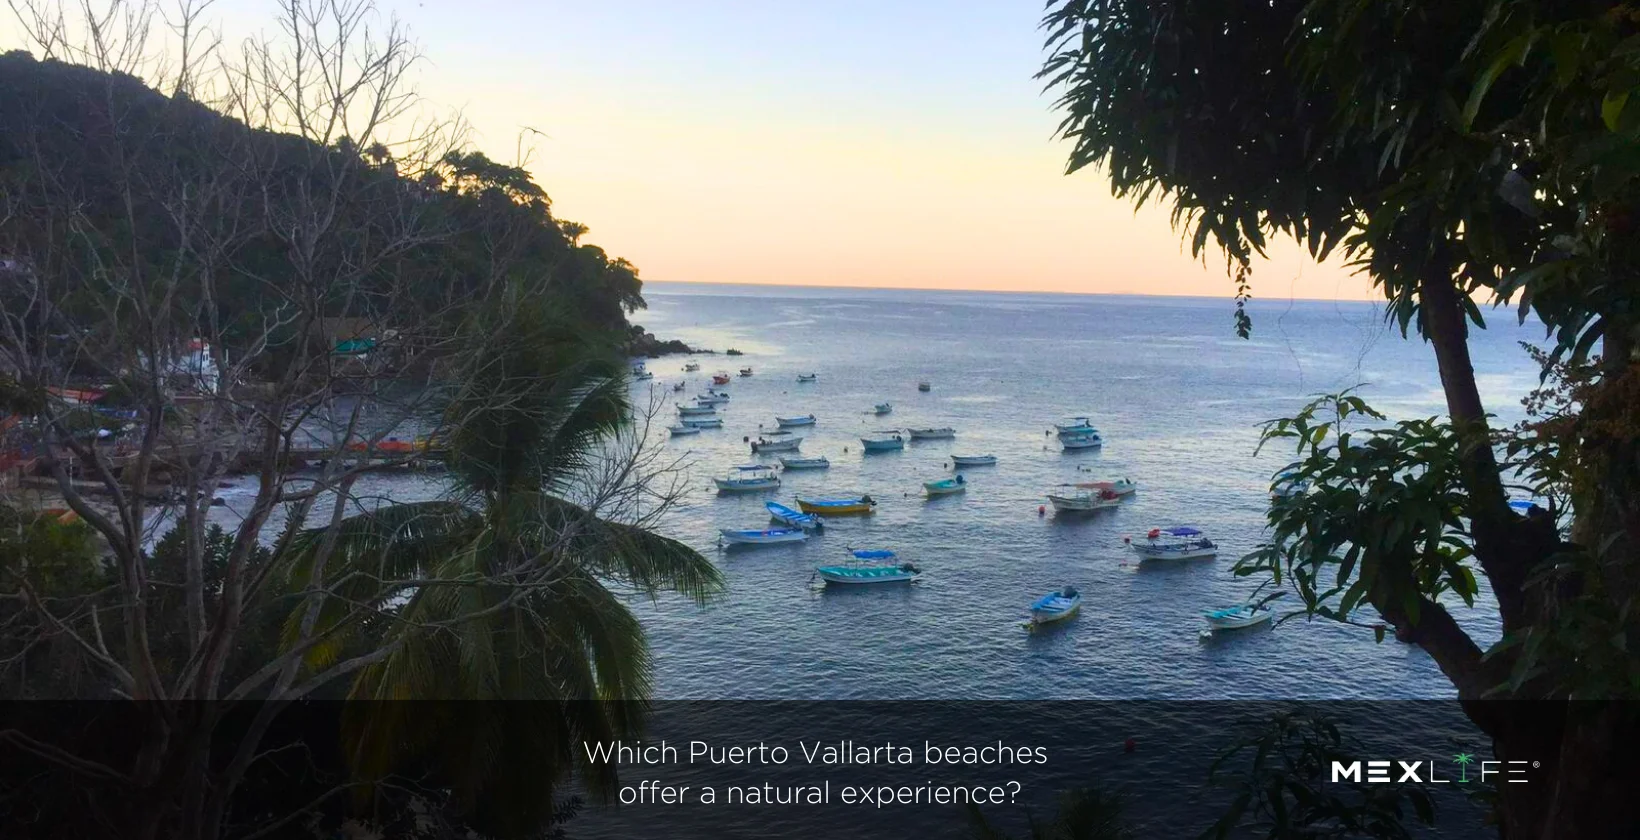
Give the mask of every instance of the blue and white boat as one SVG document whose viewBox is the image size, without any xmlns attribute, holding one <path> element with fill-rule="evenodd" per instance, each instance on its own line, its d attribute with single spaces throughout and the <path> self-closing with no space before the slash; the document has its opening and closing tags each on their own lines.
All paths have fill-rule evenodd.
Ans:
<svg viewBox="0 0 1640 840">
<path fill-rule="evenodd" d="M 1030 608 L 1030 623 L 1035 626 L 1050 623 L 1073 617 L 1079 610 L 1082 595 L 1072 586 L 1065 586 L 1058 590 L 1043 596 L 1033 603 Z"/>
<path fill-rule="evenodd" d="M 875 452 L 901 450 L 905 449 L 905 437 L 895 430 L 876 431 L 871 437 L 861 438 L 863 449 L 867 452 Z"/>
<path fill-rule="evenodd" d="M 1217 546 L 1199 530 L 1192 527 L 1178 526 L 1169 528 L 1153 528 L 1140 540 L 1135 540 L 1131 537 L 1124 537 L 1124 541 L 1144 560 L 1163 559 L 1186 559 L 1209 558 L 1216 556 Z"/>
<path fill-rule="evenodd" d="M 930 440 L 951 439 L 955 437 L 955 430 L 949 427 L 931 427 L 929 428 L 911 428 L 907 430 L 911 440 Z"/>
<path fill-rule="evenodd" d="M 1257 625 L 1267 621 L 1274 615 L 1273 611 L 1268 605 L 1247 603 L 1232 607 L 1206 611 L 1204 617 L 1210 628 L 1214 631 L 1240 629 Z"/>
<path fill-rule="evenodd" d="M 808 415 L 798 416 L 775 417 L 779 427 L 792 427 L 811 426 L 816 423 L 816 417 L 812 414 Z"/>
<path fill-rule="evenodd" d="M 799 458 L 779 457 L 780 461 L 784 470 L 802 470 L 825 469 L 830 468 L 829 460 L 823 456 L 809 458 Z"/>
<path fill-rule="evenodd" d="M 799 383 L 813 383 L 817 381 L 817 374 L 813 373 L 808 373 L 804 374 L 798 374 L 796 380 Z"/>
<path fill-rule="evenodd" d="M 728 529 L 720 529 L 720 544 L 727 546 L 740 545 L 765 545 L 796 542 L 801 542 L 807 539 L 809 535 L 803 528 L 780 528 L 778 529 L 748 529 L 744 530 Z"/>
<path fill-rule="evenodd" d="M 703 418 L 695 417 L 686 417 L 681 419 L 681 424 L 687 426 L 697 429 L 714 428 L 723 428 L 723 420 L 719 417 L 707 417 Z"/>
<path fill-rule="evenodd" d="M 801 528 L 805 530 L 821 530 L 824 526 L 824 519 L 817 515 L 804 513 L 774 501 L 769 501 L 764 504 L 772 519 L 790 527 Z"/>
<path fill-rule="evenodd" d="M 717 406 L 729 402 L 731 398 L 726 394 L 708 391 L 708 393 L 696 396 L 695 399 L 696 404 L 704 406 Z"/>
<path fill-rule="evenodd" d="M 715 415 L 716 411 L 715 407 L 708 405 L 684 405 L 680 404 L 676 406 L 678 414 L 683 417 L 699 417 Z"/>
<path fill-rule="evenodd" d="M 1061 433 L 1059 439 L 1062 446 L 1065 450 L 1076 450 L 1102 447 L 1102 439 L 1096 431 L 1090 431 L 1075 433 Z"/>
<path fill-rule="evenodd" d="M 997 457 L 994 455 L 952 455 L 952 462 L 954 467 L 991 466 L 997 464 Z"/>
<path fill-rule="evenodd" d="M 924 482 L 925 493 L 930 498 L 961 493 L 966 490 L 966 481 L 960 474 L 954 477 L 935 481 Z"/>
<path fill-rule="evenodd" d="M 698 427 L 684 423 L 669 427 L 669 431 L 672 437 L 690 435 L 695 434 L 699 434 L 700 430 Z"/>
<path fill-rule="evenodd" d="M 873 411 L 874 414 L 879 416 L 891 413 L 893 409 L 891 403 L 884 402 L 886 403 L 875 404 Z"/>
<path fill-rule="evenodd" d="M 888 550 L 854 550 L 850 552 L 854 560 L 851 564 L 817 567 L 815 573 L 828 584 L 863 585 L 909 582 L 920 578 L 921 570 L 914 564 L 900 560 L 894 551 Z"/>
<path fill-rule="evenodd" d="M 745 465 L 731 468 L 726 477 L 712 479 L 720 493 L 743 492 L 755 492 L 778 489 L 781 483 L 779 478 L 771 467 L 764 465 Z"/>
</svg>

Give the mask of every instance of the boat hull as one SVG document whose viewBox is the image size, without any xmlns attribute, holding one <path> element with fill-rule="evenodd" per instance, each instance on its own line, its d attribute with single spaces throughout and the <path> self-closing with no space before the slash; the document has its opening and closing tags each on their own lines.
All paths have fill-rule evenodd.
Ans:
<svg viewBox="0 0 1640 840">
<path fill-rule="evenodd" d="M 1065 438 L 1060 440 L 1062 447 L 1066 450 L 1077 450 L 1097 448 L 1102 447 L 1102 440 L 1097 438 Z"/>
<path fill-rule="evenodd" d="M 771 452 L 794 451 L 798 450 L 801 442 L 801 438 L 756 442 L 751 444 L 752 452 Z"/>
<path fill-rule="evenodd" d="M 776 418 L 779 427 L 785 428 L 811 426 L 815 424 L 816 420 L 814 417 L 805 417 L 801 418 Z"/>
<path fill-rule="evenodd" d="M 954 430 L 946 429 L 931 429 L 929 430 L 908 430 L 909 437 L 913 440 L 937 440 L 952 439 L 956 436 Z"/>
<path fill-rule="evenodd" d="M 800 510 L 805 514 L 820 515 L 836 515 L 867 514 L 871 512 L 874 506 L 871 502 L 859 501 L 834 502 L 812 501 L 799 498 L 797 502 Z"/>
<path fill-rule="evenodd" d="M 713 479 L 720 493 L 759 492 L 778 489 L 781 485 L 778 478 L 761 479 L 753 481 L 731 481 L 718 478 Z"/>
<path fill-rule="evenodd" d="M 893 440 L 883 441 L 862 439 L 863 450 L 869 452 L 882 452 L 903 450 L 905 445 L 903 440 Z"/>
<path fill-rule="evenodd" d="M 806 541 L 808 533 L 801 529 L 788 529 L 757 531 L 739 531 L 731 529 L 720 529 L 720 541 L 727 545 L 771 545 Z"/>
<path fill-rule="evenodd" d="M 1216 546 L 1212 547 L 1171 550 L 1136 544 L 1132 546 L 1135 553 L 1143 560 L 1177 560 L 1202 559 L 1215 557 L 1217 552 Z"/>
<path fill-rule="evenodd" d="M 1107 499 L 1094 496 L 1074 496 L 1068 497 L 1049 494 L 1048 498 L 1056 511 L 1073 512 L 1086 512 L 1117 507 L 1121 504 L 1120 499 Z"/>
<path fill-rule="evenodd" d="M 1074 605 L 1064 609 L 1031 609 L 1031 624 L 1040 625 L 1049 624 L 1071 618 L 1077 615 L 1080 609 L 1080 599 Z"/>
<path fill-rule="evenodd" d="M 823 457 L 810 459 L 798 459 L 780 458 L 781 464 L 785 470 L 810 470 L 827 469 L 830 465 L 828 459 Z"/>
<path fill-rule="evenodd" d="M 925 491 L 930 498 L 959 494 L 967 490 L 966 484 L 939 482 L 924 483 Z"/>
<path fill-rule="evenodd" d="M 881 569 L 842 567 L 820 567 L 816 569 L 817 575 L 828 584 L 849 585 L 877 585 L 910 582 L 920 577 L 920 572 L 913 572 L 898 568 L 885 568 Z"/>
<path fill-rule="evenodd" d="M 994 466 L 997 462 L 996 456 L 953 456 L 952 461 L 954 466 L 963 466 L 967 467 L 978 466 Z"/>
<path fill-rule="evenodd" d="M 775 502 L 767 502 L 766 507 L 772 519 L 790 527 L 802 528 L 806 530 L 821 530 L 824 525 L 824 520 L 817 515 L 805 514 Z"/>
<path fill-rule="evenodd" d="M 1217 631 L 1244 629 L 1260 625 L 1270 620 L 1273 616 L 1273 610 L 1263 609 L 1250 614 L 1244 611 L 1231 616 L 1216 617 L 1210 614 L 1204 617 L 1211 630 Z"/>
<path fill-rule="evenodd" d="M 673 427 L 668 430 L 673 437 L 696 434 L 700 434 L 700 428 L 695 426 L 687 424 L 679 427 Z"/>
</svg>

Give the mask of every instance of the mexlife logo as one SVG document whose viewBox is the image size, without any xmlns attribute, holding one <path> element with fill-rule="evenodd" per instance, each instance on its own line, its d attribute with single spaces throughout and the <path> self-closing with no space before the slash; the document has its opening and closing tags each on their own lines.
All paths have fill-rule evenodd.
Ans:
<svg viewBox="0 0 1640 840">
<path fill-rule="evenodd" d="M 1471 766 L 1477 763 L 1472 753 L 1458 753 L 1447 762 L 1428 760 L 1374 760 L 1345 762 L 1331 761 L 1331 782 L 1346 782 L 1435 784 L 1500 781 L 1492 777 L 1502 776 L 1501 781 L 1508 783 L 1527 783 L 1530 779 L 1530 770 L 1540 767 L 1540 762 L 1520 760 L 1500 761 L 1479 761 L 1479 777 L 1469 777 Z M 1449 765 L 1456 765 L 1455 779 Z"/>
</svg>

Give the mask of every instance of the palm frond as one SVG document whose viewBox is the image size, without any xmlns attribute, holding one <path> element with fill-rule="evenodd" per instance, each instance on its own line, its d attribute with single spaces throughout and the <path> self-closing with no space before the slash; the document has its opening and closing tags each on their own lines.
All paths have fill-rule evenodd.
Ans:
<svg viewBox="0 0 1640 840">
<path fill-rule="evenodd" d="M 687 545 L 636 526 L 601 519 L 580 505 L 540 492 L 519 500 L 521 505 L 527 505 L 535 521 L 534 539 L 542 545 L 550 545 L 596 576 L 621 582 L 651 597 L 662 591 L 676 591 L 702 604 L 722 590 L 723 575 L 708 559 Z"/>
</svg>

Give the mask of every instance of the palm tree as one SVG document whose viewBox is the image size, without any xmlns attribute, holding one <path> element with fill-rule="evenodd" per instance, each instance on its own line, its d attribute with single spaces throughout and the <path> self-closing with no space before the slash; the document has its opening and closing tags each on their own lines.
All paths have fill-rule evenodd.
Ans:
<svg viewBox="0 0 1640 840">
<path fill-rule="evenodd" d="M 559 220 L 558 225 L 573 246 L 578 246 L 578 242 L 579 238 L 587 233 L 589 229 L 587 225 L 576 222 L 564 220 Z"/>
<path fill-rule="evenodd" d="M 1120 794 L 1106 792 L 1098 788 L 1087 787 L 1070 789 L 1061 794 L 1056 815 L 1051 821 L 1041 822 L 1027 812 L 1029 840 L 1127 840 L 1135 835 L 1125 818 L 1124 800 Z M 1012 840 L 1011 836 L 991 824 L 977 806 L 970 803 L 967 808 L 971 821 L 972 836 L 977 840 Z"/>
<path fill-rule="evenodd" d="M 1453 761 L 1460 766 L 1460 782 L 1467 782 L 1467 766 L 1474 761 L 1474 754 L 1460 753 L 1453 756 Z"/>
<path fill-rule="evenodd" d="M 550 315 L 549 304 L 511 299 L 473 327 L 493 348 L 448 403 L 448 467 L 462 493 L 457 499 L 387 505 L 297 538 L 288 559 L 292 580 L 304 580 L 329 539 L 326 579 L 339 581 L 320 613 L 321 629 L 359 615 L 357 598 L 376 598 L 366 616 L 309 656 L 320 666 L 358 648 L 393 647 L 389 656 L 357 673 L 343 717 L 343 742 L 354 771 L 369 781 L 412 766 L 433 769 L 456 794 L 476 828 L 508 836 L 533 832 L 550 817 L 556 790 L 577 772 L 593 793 L 615 789 L 614 768 L 591 763 L 579 744 L 634 736 L 642 725 L 650 692 L 650 659 L 642 629 L 617 590 L 653 597 L 670 589 L 702 602 L 722 587 L 718 570 L 697 551 L 641 528 L 602 519 L 594 507 L 573 500 L 585 494 L 585 474 L 629 416 L 621 361 L 602 340 Z M 382 594 L 380 581 L 419 579 L 441 583 Z M 306 610 L 300 605 L 287 621 L 287 635 L 294 639 Z"/>
</svg>

